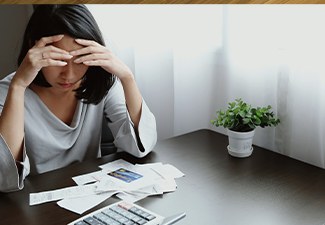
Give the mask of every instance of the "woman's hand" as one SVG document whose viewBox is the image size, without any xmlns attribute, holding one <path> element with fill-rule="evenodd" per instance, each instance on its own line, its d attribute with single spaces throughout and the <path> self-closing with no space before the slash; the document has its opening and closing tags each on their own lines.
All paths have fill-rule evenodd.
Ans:
<svg viewBox="0 0 325 225">
<path fill-rule="evenodd" d="M 54 35 L 56 36 L 44 37 L 42 38 L 29 50 L 21 64 L 16 72 L 12 82 L 21 86 L 25 89 L 33 81 L 38 73 L 43 67 L 52 66 L 65 66 L 67 63 L 61 60 L 67 60 L 73 58 L 68 52 L 48 44 L 60 41 L 64 35 Z"/>
<path fill-rule="evenodd" d="M 101 45 L 94 41 L 87 40 L 81 39 L 74 40 L 79 44 L 85 46 L 85 47 L 75 51 L 69 53 L 74 56 L 80 56 L 73 62 L 78 63 L 82 63 L 88 66 L 100 66 L 108 72 L 112 73 L 116 76 L 123 82 L 123 80 L 129 78 L 133 78 L 133 75 L 130 69 L 117 57 L 107 48 Z"/>
<path fill-rule="evenodd" d="M 77 43 L 85 47 L 75 51 L 69 53 L 74 56 L 80 56 L 73 62 L 78 63 L 82 63 L 88 66 L 100 66 L 108 72 L 113 74 L 120 79 L 123 87 L 127 108 L 132 121 L 134 124 L 135 131 L 138 138 L 138 125 L 141 117 L 142 97 L 139 91 L 137 86 L 133 75 L 130 69 L 108 49 L 94 41 L 87 40 L 81 39 L 76 39 Z"/>
</svg>

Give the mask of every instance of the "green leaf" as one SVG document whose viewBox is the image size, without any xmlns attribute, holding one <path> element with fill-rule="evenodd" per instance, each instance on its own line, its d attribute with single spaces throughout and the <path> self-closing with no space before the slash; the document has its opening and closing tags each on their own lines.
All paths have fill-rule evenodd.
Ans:
<svg viewBox="0 0 325 225">
<path fill-rule="evenodd" d="M 221 109 L 215 113 L 218 113 L 216 114 L 224 115 L 225 114 Z"/>
<path fill-rule="evenodd" d="M 252 124 L 250 122 L 249 125 L 248 123 L 249 127 L 251 127 L 253 129 L 257 128 Z"/>
<path fill-rule="evenodd" d="M 242 118 L 245 118 L 246 117 L 246 113 L 244 111 L 240 111 L 239 114 Z"/>
<path fill-rule="evenodd" d="M 246 111 L 249 112 L 250 112 L 251 108 L 252 108 L 251 105 L 247 105 L 246 107 Z"/>
<path fill-rule="evenodd" d="M 261 120 L 257 117 L 255 118 L 253 119 L 255 119 L 254 123 L 258 125 L 261 124 Z"/>
<path fill-rule="evenodd" d="M 240 122 L 238 118 L 236 118 L 235 123 L 236 128 L 238 126 Z"/>
<path fill-rule="evenodd" d="M 230 128 L 234 127 L 235 121 L 233 120 L 230 124 Z"/>
<path fill-rule="evenodd" d="M 235 115 L 239 113 L 238 112 L 240 111 L 240 108 L 238 106 L 233 112 Z"/>
<path fill-rule="evenodd" d="M 245 118 L 244 120 L 243 118 L 243 124 L 248 124 L 251 120 L 249 118 Z"/>
</svg>

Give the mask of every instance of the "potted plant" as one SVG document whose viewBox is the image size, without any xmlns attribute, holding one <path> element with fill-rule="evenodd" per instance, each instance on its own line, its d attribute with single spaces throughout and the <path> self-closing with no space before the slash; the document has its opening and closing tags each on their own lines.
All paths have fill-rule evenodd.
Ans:
<svg viewBox="0 0 325 225">
<path fill-rule="evenodd" d="M 218 115 L 210 122 L 217 127 L 222 126 L 227 129 L 228 137 L 229 140 L 228 151 L 229 154 L 236 157 L 247 157 L 251 155 L 253 151 L 252 142 L 256 127 L 259 126 L 263 128 L 270 126 L 276 126 L 281 121 L 278 119 L 274 119 L 274 114 L 270 110 L 271 106 L 260 108 L 261 107 L 253 108 L 252 106 L 245 103 L 240 99 L 236 99 L 235 102 L 230 103 L 226 112 L 223 112 L 221 109 L 215 113 Z"/>
</svg>

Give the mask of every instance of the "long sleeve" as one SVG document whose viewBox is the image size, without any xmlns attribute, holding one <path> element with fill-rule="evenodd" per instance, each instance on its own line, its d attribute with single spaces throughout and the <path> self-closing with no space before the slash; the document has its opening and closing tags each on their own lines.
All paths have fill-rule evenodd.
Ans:
<svg viewBox="0 0 325 225">
<path fill-rule="evenodd" d="M 19 162 L 22 166 L 22 171 L 21 175 L 19 175 L 15 160 L 11 153 L 11 152 L 1 134 L 0 135 L 0 192 L 8 192 L 20 190 L 24 187 L 23 181 L 25 178 L 29 173 L 30 169 L 28 156 L 26 154 L 25 148 L 24 146 L 23 162 Z"/>
<path fill-rule="evenodd" d="M 156 121 L 154 116 L 142 98 L 142 103 L 141 116 L 138 128 L 139 138 L 144 148 L 143 152 L 139 149 L 136 136 L 132 122 L 125 104 L 125 100 L 122 85 L 118 82 L 111 88 L 105 100 L 105 104 L 104 113 L 107 119 L 109 128 L 110 128 L 115 139 L 114 143 L 117 148 L 121 150 L 125 151 L 137 157 L 143 157 L 149 153 L 154 147 L 157 141 Z"/>
<path fill-rule="evenodd" d="M 102 101 L 98 105 L 89 104 L 85 104 L 79 101 L 70 127 L 64 123 L 53 114 L 33 91 L 27 88 L 25 92 L 24 136 L 23 155 L 23 162 L 15 162 L 10 150 L 0 133 L 0 191 L 5 192 L 21 190 L 24 186 L 23 181 L 27 175 L 35 175 L 67 166 L 73 163 L 97 157 L 100 150 L 101 127 L 102 121 L 101 119 L 104 112 L 109 126 L 115 139 L 115 146 L 120 150 L 128 152 L 137 157 L 142 157 L 148 154 L 152 150 L 155 145 L 157 140 L 156 123 L 155 118 L 144 101 L 142 101 L 142 110 L 138 130 L 139 138 L 144 149 L 143 152 L 139 149 L 135 132 L 126 106 L 123 89 L 122 85 L 117 81 Z M 10 82 L 13 76 L 13 74 L 0 81 L 0 116 L 4 104 Z M 20 175 L 18 172 L 16 163 L 20 163 L 23 168 Z"/>
</svg>

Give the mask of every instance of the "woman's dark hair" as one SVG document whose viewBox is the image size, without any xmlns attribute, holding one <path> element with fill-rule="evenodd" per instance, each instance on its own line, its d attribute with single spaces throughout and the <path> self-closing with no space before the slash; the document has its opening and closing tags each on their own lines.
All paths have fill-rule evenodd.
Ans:
<svg viewBox="0 0 325 225">
<path fill-rule="evenodd" d="M 96 41 L 98 44 L 105 45 L 101 32 L 94 18 L 86 6 L 82 5 L 38 5 L 29 21 L 24 34 L 23 42 L 19 57 L 18 58 L 18 65 L 19 67 L 30 48 L 34 46 L 36 40 L 39 40 L 43 37 L 64 34 L 71 36 L 73 38 L 78 38 Z M 90 66 L 82 79 L 81 86 L 76 90 L 76 97 L 87 104 L 98 104 L 103 98 L 114 83 L 116 78 L 115 76 L 98 66 Z M 52 87 L 46 80 L 41 70 L 39 73 L 33 81 L 34 84 L 45 87 Z"/>
</svg>

